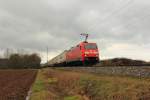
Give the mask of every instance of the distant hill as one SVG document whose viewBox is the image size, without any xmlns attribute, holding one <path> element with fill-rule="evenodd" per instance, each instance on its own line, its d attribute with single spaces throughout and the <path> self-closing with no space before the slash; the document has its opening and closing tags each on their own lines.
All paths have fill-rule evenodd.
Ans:
<svg viewBox="0 0 150 100">
<path fill-rule="evenodd" d="M 125 58 L 113 58 L 115 59 L 111 59 L 101 60 L 99 64 L 95 65 L 98 66 L 150 66 L 150 62 L 148 62 L 141 60 L 136 60 Z"/>
</svg>

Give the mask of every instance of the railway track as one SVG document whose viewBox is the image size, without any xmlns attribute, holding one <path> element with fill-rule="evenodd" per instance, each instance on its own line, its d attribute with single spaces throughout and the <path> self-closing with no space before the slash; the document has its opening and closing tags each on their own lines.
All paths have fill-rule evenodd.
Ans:
<svg viewBox="0 0 150 100">
<path fill-rule="evenodd" d="M 113 75 L 127 76 L 140 77 L 146 78 L 150 77 L 150 66 L 124 66 L 120 67 L 66 67 L 60 68 L 64 70 L 74 71 L 87 72 L 96 74 L 100 74 Z"/>
</svg>

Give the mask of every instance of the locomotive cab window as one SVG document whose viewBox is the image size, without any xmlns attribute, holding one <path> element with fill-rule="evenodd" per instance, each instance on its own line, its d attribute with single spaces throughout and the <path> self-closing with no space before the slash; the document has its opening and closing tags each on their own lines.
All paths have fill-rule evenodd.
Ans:
<svg viewBox="0 0 150 100">
<path fill-rule="evenodd" d="M 97 45 L 93 44 L 87 44 L 85 45 L 85 49 L 88 49 L 86 50 L 91 49 L 97 49 Z"/>
<path fill-rule="evenodd" d="M 80 45 L 80 49 L 81 51 L 81 47 Z"/>
</svg>

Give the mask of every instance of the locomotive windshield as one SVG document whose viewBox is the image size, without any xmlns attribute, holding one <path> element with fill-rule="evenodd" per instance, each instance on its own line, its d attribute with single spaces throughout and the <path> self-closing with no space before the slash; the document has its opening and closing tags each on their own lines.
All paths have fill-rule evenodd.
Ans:
<svg viewBox="0 0 150 100">
<path fill-rule="evenodd" d="M 97 49 L 97 46 L 94 44 L 87 44 L 85 45 L 85 49 L 88 49 L 86 50 L 91 49 Z"/>
</svg>

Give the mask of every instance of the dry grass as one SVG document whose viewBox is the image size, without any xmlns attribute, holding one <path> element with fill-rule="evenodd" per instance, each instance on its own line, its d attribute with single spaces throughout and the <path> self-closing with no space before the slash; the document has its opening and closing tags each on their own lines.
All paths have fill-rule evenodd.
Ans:
<svg viewBox="0 0 150 100">
<path fill-rule="evenodd" d="M 60 70 L 47 69 L 44 69 L 40 70 L 34 86 L 33 87 L 33 92 L 31 98 L 31 100 L 150 100 L 150 79 L 141 79 L 129 77 L 111 76 L 94 75 L 86 73 L 76 72 L 72 72 Z"/>
<path fill-rule="evenodd" d="M 86 76 L 82 78 L 80 82 L 81 90 L 84 90 L 84 92 L 90 99 L 99 100 L 150 100 L 150 80 L 148 79 L 140 79 L 128 77 L 109 76 L 94 76 L 90 75 L 92 76 Z"/>
</svg>

